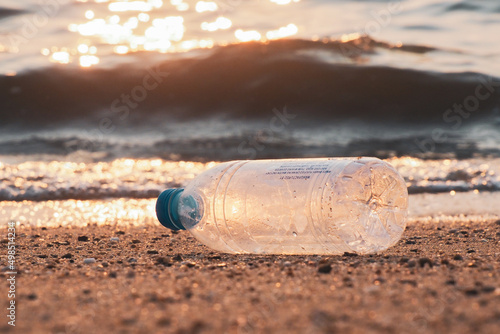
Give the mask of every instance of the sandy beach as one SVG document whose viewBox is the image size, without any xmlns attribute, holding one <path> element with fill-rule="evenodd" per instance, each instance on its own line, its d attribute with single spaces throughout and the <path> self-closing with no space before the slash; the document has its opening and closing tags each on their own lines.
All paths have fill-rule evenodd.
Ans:
<svg viewBox="0 0 500 334">
<path fill-rule="evenodd" d="M 345 254 L 340 256 L 278 256 L 232 255 L 215 252 L 200 244 L 186 232 L 174 233 L 160 226 L 125 227 L 120 226 L 54 227 L 18 227 L 16 236 L 17 256 L 16 328 L 10 327 L 5 319 L 0 326 L 1 332 L 38 333 L 286 333 L 492 333 L 500 331 L 500 305 L 499 264 L 500 220 L 471 221 L 464 219 L 456 222 L 440 222 L 410 221 L 402 239 L 395 246 L 380 254 L 370 255 Z M 2 253 L 6 253 L 7 238 L 2 240 Z"/>
<path fill-rule="evenodd" d="M 274 334 L 279 333 L 500 333 L 500 47 L 495 38 L 500 30 L 499 0 L 411 1 L 275 0 L 253 1 L 229 0 L 111 0 L 25 1 L 3 0 L 0 6 L 0 270 L 0 333 L 194 333 Z M 187 214 L 195 225 L 202 214 L 210 217 L 235 215 L 227 229 L 228 236 L 248 222 L 244 233 L 263 239 L 283 231 L 294 236 L 291 248 L 314 235 L 338 233 L 348 244 L 366 246 L 358 237 L 360 230 L 340 235 L 352 223 L 382 218 L 383 225 L 363 224 L 370 240 L 386 240 L 402 230 L 386 223 L 399 217 L 400 201 L 383 199 L 407 186 L 409 196 L 407 229 L 398 243 L 382 253 L 370 255 L 347 253 L 333 256 L 249 255 L 224 254 L 202 245 L 186 231 L 175 233 L 160 225 L 155 212 L 158 195 L 170 188 L 197 189 L 211 202 L 195 202 L 199 195 L 172 198 L 161 207 Z M 304 162 L 285 168 L 277 161 L 252 169 L 244 162 L 248 180 L 231 171 L 218 179 L 207 174 L 214 187 L 209 190 L 193 179 L 221 163 L 236 160 L 338 158 L 377 157 L 392 165 L 402 177 L 401 188 L 370 166 L 370 177 L 349 165 L 326 168 Z M 317 217 L 339 225 L 310 234 L 302 232 L 316 227 Z M 9 237 L 8 225 L 15 226 L 15 236 Z"/>
</svg>

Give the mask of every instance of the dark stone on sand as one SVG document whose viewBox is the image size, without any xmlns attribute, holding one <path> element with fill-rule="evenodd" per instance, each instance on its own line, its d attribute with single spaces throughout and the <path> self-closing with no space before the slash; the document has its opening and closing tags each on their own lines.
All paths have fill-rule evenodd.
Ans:
<svg viewBox="0 0 500 334">
<path fill-rule="evenodd" d="M 158 251 L 156 250 L 149 250 L 148 249 L 147 254 L 158 254 Z"/>
<path fill-rule="evenodd" d="M 481 291 L 486 293 L 490 293 L 495 291 L 496 289 L 496 287 L 492 286 L 485 286 L 483 287 L 482 287 Z"/>
<path fill-rule="evenodd" d="M 433 266 L 433 262 L 428 258 L 421 258 L 420 257 L 419 262 L 420 267 L 425 267 L 423 266 L 427 265 L 432 268 Z"/>
<path fill-rule="evenodd" d="M 27 295 L 27 299 L 30 300 L 35 300 L 39 297 L 34 293 L 30 293 L 32 294 Z"/>
<path fill-rule="evenodd" d="M 466 253 L 475 253 L 476 251 L 472 249 L 470 249 L 466 251 L 468 252 Z"/>
<path fill-rule="evenodd" d="M 87 242 L 89 241 L 89 238 L 86 236 L 78 236 L 78 241 Z"/>
<path fill-rule="evenodd" d="M 117 231 L 116 230 L 115 235 L 123 235 L 126 233 L 123 231 Z"/>
<path fill-rule="evenodd" d="M 109 273 L 109 277 L 112 278 L 116 278 L 117 277 L 117 273 L 113 271 Z"/>
<path fill-rule="evenodd" d="M 171 322 L 170 319 L 163 317 L 161 318 L 156 322 L 157 326 L 163 327 L 168 326 L 169 326 Z"/>
<path fill-rule="evenodd" d="M 453 259 L 458 261 L 462 261 L 463 259 L 463 258 L 460 254 L 456 254 Z"/>
<path fill-rule="evenodd" d="M 475 296 L 479 295 L 479 291 L 477 289 L 473 288 L 471 289 L 467 289 L 463 292 L 468 296 Z"/>
<path fill-rule="evenodd" d="M 414 259 L 412 259 L 408 261 L 407 264 L 408 267 L 411 268 L 415 267 L 417 263 Z"/>
<path fill-rule="evenodd" d="M 416 241 L 411 240 L 407 240 L 406 239 L 405 244 L 412 245 L 416 244 Z"/>
<path fill-rule="evenodd" d="M 448 279 L 445 283 L 445 284 L 450 285 L 455 285 L 456 283 L 457 282 L 453 279 Z"/>
<path fill-rule="evenodd" d="M 330 264 L 326 264 L 324 265 L 323 265 L 319 267 L 318 268 L 318 272 L 320 273 L 327 274 L 331 272 L 332 270 L 332 266 Z"/>
<path fill-rule="evenodd" d="M 168 267 L 172 266 L 172 261 L 171 263 L 170 259 L 163 257 L 158 257 L 156 260 L 156 264 L 159 265 L 163 265 Z"/>
<path fill-rule="evenodd" d="M 142 242 L 141 241 L 137 239 L 133 239 L 132 242 L 133 244 L 137 244 Z"/>
<path fill-rule="evenodd" d="M 72 254 L 70 253 L 66 253 L 68 254 L 64 254 L 61 258 L 70 259 L 72 258 Z"/>
<path fill-rule="evenodd" d="M 345 252 L 343 254 L 344 257 L 355 257 L 359 255 L 357 253 Z"/>
<path fill-rule="evenodd" d="M 37 254 L 37 257 L 42 258 L 47 258 L 47 255 L 43 254 L 39 254 L 38 256 Z"/>
<path fill-rule="evenodd" d="M 173 260 L 179 262 L 183 260 L 182 256 L 179 254 L 178 254 L 172 258 Z"/>
</svg>

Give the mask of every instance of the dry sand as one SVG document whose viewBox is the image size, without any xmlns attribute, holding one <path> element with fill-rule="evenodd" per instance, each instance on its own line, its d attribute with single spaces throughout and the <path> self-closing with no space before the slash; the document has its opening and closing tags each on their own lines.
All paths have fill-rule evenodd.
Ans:
<svg viewBox="0 0 500 334">
<path fill-rule="evenodd" d="M 215 252 L 200 244 L 186 232 L 173 233 L 162 227 L 131 227 L 91 226 L 83 228 L 17 228 L 17 319 L 15 328 L 8 327 L 5 315 L 0 326 L 0 332 L 39 333 L 270 333 L 500 333 L 500 221 L 449 223 L 434 224 L 417 221 L 410 223 L 400 243 L 381 254 L 362 256 L 347 254 L 340 256 L 265 256 L 231 255 Z M 2 264 L 6 257 L 6 239 L 2 243 Z M 6 296 L 8 287 L 5 280 L 1 294 Z M 84 264 L 86 258 L 94 258 L 96 263 Z"/>
</svg>

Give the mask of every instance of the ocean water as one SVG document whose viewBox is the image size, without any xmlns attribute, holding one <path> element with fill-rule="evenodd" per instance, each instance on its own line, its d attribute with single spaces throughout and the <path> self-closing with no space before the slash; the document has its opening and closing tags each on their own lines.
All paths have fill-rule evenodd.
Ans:
<svg viewBox="0 0 500 334">
<path fill-rule="evenodd" d="M 139 0 L 135 1 L 103 0 L 2 0 L 0 8 L 0 223 L 16 220 L 23 224 L 44 225 L 131 222 L 138 224 L 154 223 L 154 199 L 162 189 L 186 185 L 191 179 L 220 160 L 333 156 L 376 156 L 392 163 L 405 178 L 410 194 L 410 219 L 451 219 L 455 217 L 497 217 L 500 194 L 500 50 L 500 2 L 493 0 L 406 0 L 402 1 L 292 0 Z"/>
</svg>

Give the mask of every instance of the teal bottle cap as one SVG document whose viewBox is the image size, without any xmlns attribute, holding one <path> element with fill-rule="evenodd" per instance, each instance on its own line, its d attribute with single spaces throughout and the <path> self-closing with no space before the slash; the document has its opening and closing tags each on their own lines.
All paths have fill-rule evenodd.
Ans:
<svg viewBox="0 0 500 334">
<path fill-rule="evenodd" d="M 179 219 L 178 210 L 178 205 L 180 194 L 185 190 L 181 188 L 171 188 L 173 189 L 168 189 L 162 192 L 159 196 L 156 203 L 156 214 L 158 219 L 162 225 L 170 229 L 175 230 L 185 230 L 181 223 Z"/>
</svg>

